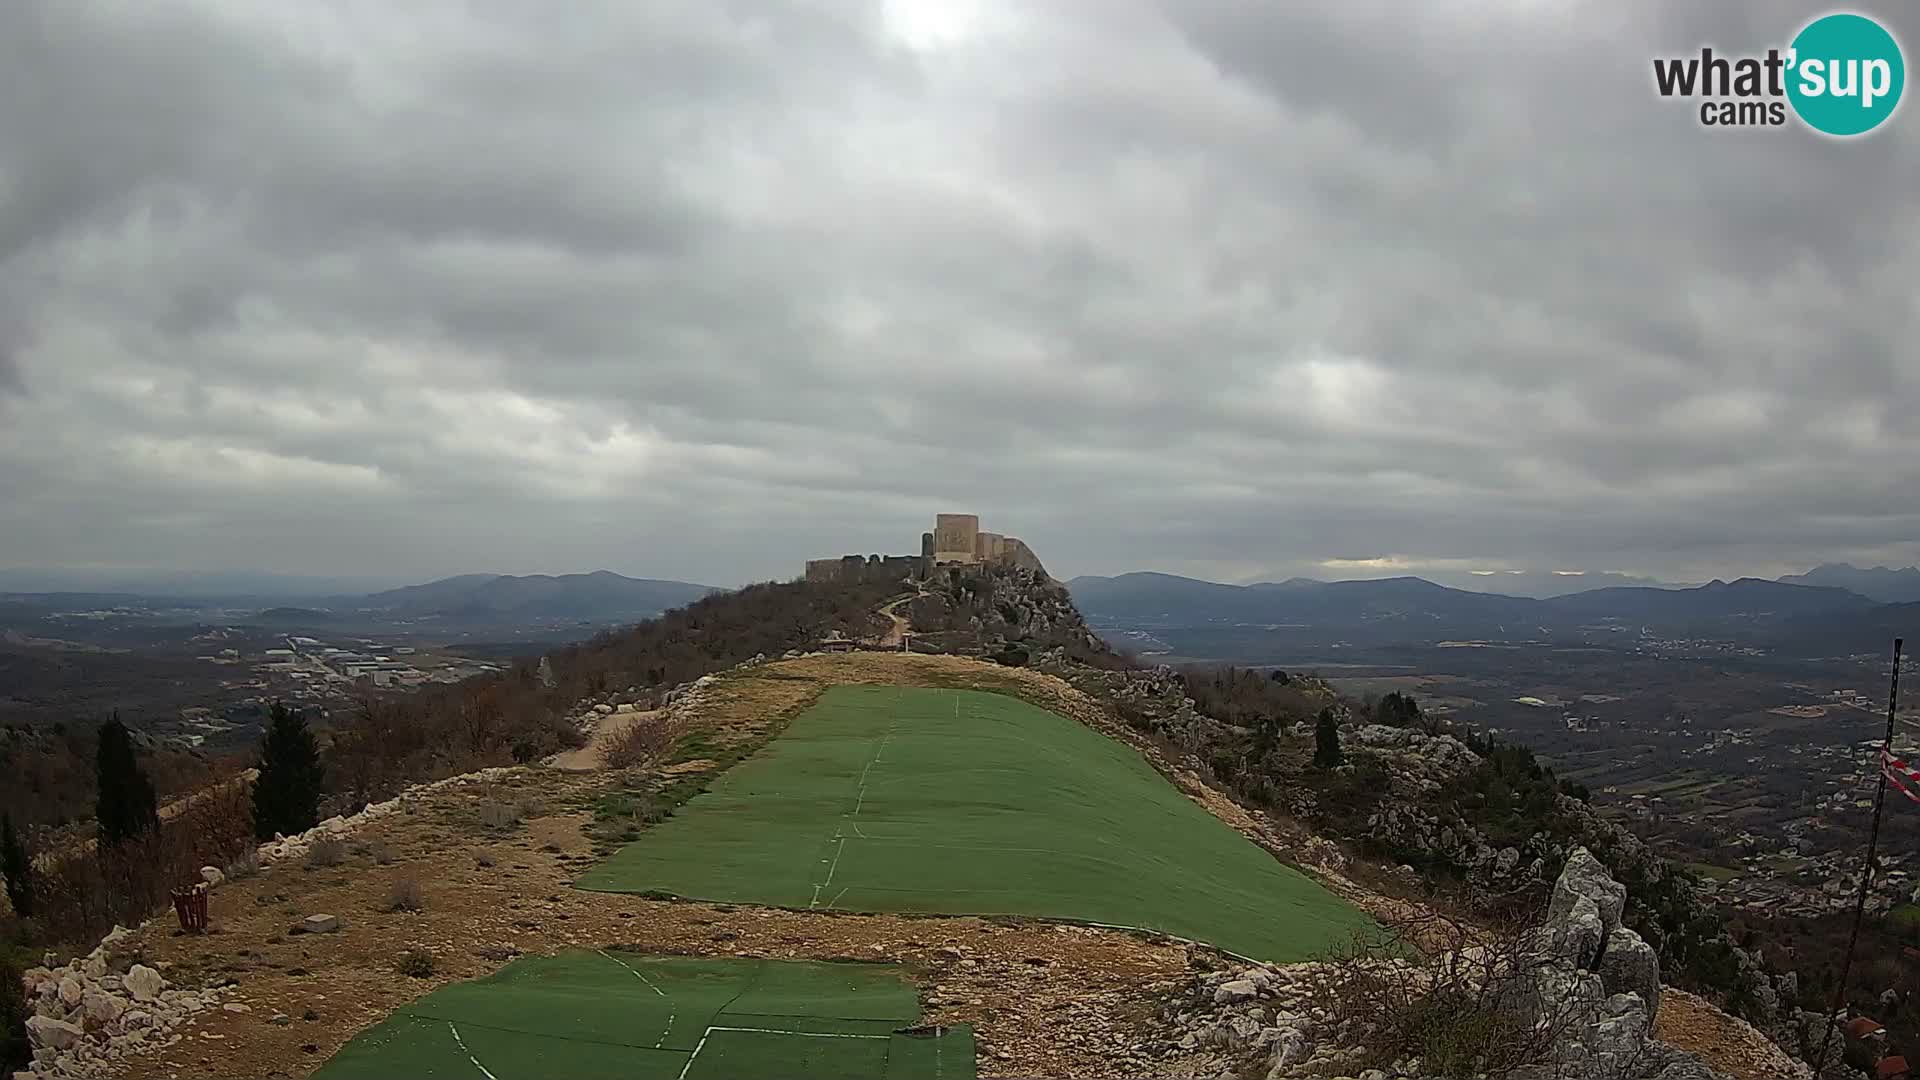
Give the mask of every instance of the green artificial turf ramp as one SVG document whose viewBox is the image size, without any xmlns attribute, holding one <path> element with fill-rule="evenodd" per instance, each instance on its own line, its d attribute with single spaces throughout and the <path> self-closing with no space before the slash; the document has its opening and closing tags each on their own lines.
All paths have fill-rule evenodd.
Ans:
<svg viewBox="0 0 1920 1080">
<path fill-rule="evenodd" d="M 845 911 L 1032 915 L 1155 929 L 1273 962 L 1305 959 L 1371 925 L 1364 915 L 1225 825 L 1167 783 L 1134 750 L 1076 723 L 1006 696 L 982 692 L 895 687 L 835 686 L 764 750 L 720 776 L 713 786 L 584 876 L 577 886 L 597 891 L 665 893 L 704 900 Z"/>
<path fill-rule="evenodd" d="M 524 958 L 483 979 L 447 986 L 391 1014 L 387 1020 L 355 1037 L 313 1075 L 320 1080 L 367 1080 L 396 1077 L 522 1078 L 556 1076 L 614 1080 L 693 1080 L 702 1077 L 832 1078 L 890 1080 L 911 1076 L 970 1080 L 974 1075 L 972 1035 L 965 1027 L 919 1030 L 916 992 L 890 965 L 646 956 L 618 950 Z"/>
</svg>

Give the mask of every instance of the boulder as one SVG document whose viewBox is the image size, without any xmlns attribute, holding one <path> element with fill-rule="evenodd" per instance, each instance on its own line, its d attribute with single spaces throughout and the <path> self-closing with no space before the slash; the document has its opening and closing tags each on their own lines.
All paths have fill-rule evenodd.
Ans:
<svg viewBox="0 0 1920 1080">
<path fill-rule="evenodd" d="M 1604 927 L 1609 934 L 1621 924 L 1626 896 L 1626 887 L 1613 879 L 1605 866 L 1584 847 L 1578 847 L 1571 853 L 1553 891 L 1548 912 L 1548 925 L 1557 925 L 1568 915 L 1578 897 L 1585 896 L 1594 902 Z"/>
<path fill-rule="evenodd" d="M 306 917 L 301 924 L 301 929 L 306 933 L 312 934 L 327 933 L 337 931 L 340 926 L 340 920 L 337 915 L 327 914 L 314 914 Z"/>
<path fill-rule="evenodd" d="M 1218 1004 L 1226 1004 L 1251 1000 L 1257 996 L 1257 987 L 1250 979 L 1240 978 L 1224 982 L 1215 988 L 1213 994 L 1213 1001 Z"/>
<path fill-rule="evenodd" d="M 89 1020 L 101 1024 L 106 1024 L 118 1018 L 124 1012 L 125 1004 L 116 997 L 95 989 L 89 989 L 84 993 L 80 1008 Z"/>
<path fill-rule="evenodd" d="M 224 872 L 211 864 L 199 868 L 199 875 L 209 888 L 217 887 L 223 884 L 225 880 Z"/>
<path fill-rule="evenodd" d="M 38 1048 L 49 1048 L 56 1051 L 67 1049 L 79 1041 L 84 1033 L 81 1028 L 66 1022 L 34 1015 L 25 1022 L 31 1042 Z"/>
<path fill-rule="evenodd" d="M 58 985 L 58 994 L 62 1003 L 69 1008 L 77 1007 L 82 1000 L 84 989 L 82 982 L 70 975 L 61 979 Z"/>
<path fill-rule="evenodd" d="M 128 971 L 124 980 L 126 989 L 136 1001 L 146 1002 L 155 1000 L 166 986 L 166 981 L 157 970 L 142 964 L 135 964 Z"/>
<path fill-rule="evenodd" d="M 1657 954 L 1651 946 L 1634 931 L 1622 927 L 1608 935 L 1604 952 L 1600 958 L 1598 969 L 1604 987 L 1611 994 L 1636 994 L 1645 1005 L 1649 1017 L 1657 1015 L 1661 992 L 1660 972 Z"/>
</svg>

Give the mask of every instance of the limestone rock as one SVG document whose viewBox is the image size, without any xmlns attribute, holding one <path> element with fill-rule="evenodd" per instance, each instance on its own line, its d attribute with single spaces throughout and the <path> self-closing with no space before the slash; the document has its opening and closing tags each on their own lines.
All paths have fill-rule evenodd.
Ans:
<svg viewBox="0 0 1920 1080">
<path fill-rule="evenodd" d="M 1601 955 L 1603 945 L 1608 939 L 1598 907 L 1590 897 L 1582 895 L 1575 898 L 1564 919 L 1556 923 L 1550 922 L 1547 928 L 1552 938 L 1552 949 L 1555 956 L 1572 967 L 1589 969 Z"/>
<path fill-rule="evenodd" d="M 61 979 L 58 985 L 58 993 L 60 1001 L 69 1008 L 77 1007 L 82 1000 L 84 989 L 80 980 L 70 976 Z"/>
<path fill-rule="evenodd" d="M 26 1027 L 31 1041 L 37 1048 L 49 1048 L 56 1051 L 67 1049 L 79 1041 L 84 1034 L 81 1028 L 69 1023 L 40 1016 L 33 1016 L 26 1021 Z"/>
<path fill-rule="evenodd" d="M 126 989 L 136 1001 L 147 1002 L 155 1000 L 166 986 L 166 980 L 154 969 L 142 964 L 135 964 L 129 970 L 124 980 Z"/>
<path fill-rule="evenodd" d="M 225 875 L 218 867 L 207 865 L 199 868 L 199 875 L 209 888 L 217 887 L 223 884 L 225 880 Z"/>
<path fill-rule="evenodd" d="M 337 931 L 341 925 L 338 916 L 330 914 L 314 914 L 306 917 L 301 925 L 303 931 L 310 934 L 327 933 Z"/>
<path fill-rule="evenodd" d="M 1610 934 L 1621 924 L 1626 896 L 1626 887 L 1613 879 L 1605 866 L 1584 847 L 1578 847 L 1569 855 L 1564 869 L 1554 888 L 1548 911 L 1548 924 L 1555 925 L 1562 921 L 1571 910 L 1577 897 L 1586 896 L 1594 902 L 1606 931 Z"/>
<path fill-rule="evenodd" d="M 1214 1002 L 1224 1004 L 1251 1000 L 1257 996 L 1257 986 L 1249 979 L 1242 978 L 1224 982 L 1215 988 L 1213 996 Z"/>
<path fill-rule="evenodd" d="M 113 996 L 98 990 L 90 989 L 84 993 L 80 1008 L 89 1020 L 105 1024 L 117 1019 L 125 1009 L 124 1003 Z"/>
<path fill-rule="evenodd" d="M 1649 1016 L 1657 1015 L 1661 991 L 1658 957 L 1652 947 L 1634 931 L 1622 927 L 1608 935 L 1598 969 L 1604 986 L 1611 993 L 1636 993 L 1645 1005 Z"/>
</svg>

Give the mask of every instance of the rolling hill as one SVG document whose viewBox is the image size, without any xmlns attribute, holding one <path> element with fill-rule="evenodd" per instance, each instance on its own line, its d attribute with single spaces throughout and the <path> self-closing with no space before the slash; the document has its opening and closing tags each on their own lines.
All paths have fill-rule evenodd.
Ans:
<svg viewBox="0 0 1920 1080">
<path fill-rule="evenodd" d="M 1133 573 L 1110 577 L 1079 577 L 1067 583 L 1075 601 L 1090 619 L 1104 626 L 1142 629 L 1214 626 L 1260 626 L 1401 641 L 1457 637 L 1529 638 L 1576 632 L 1585 625 L 1607 623 L 1681 633 L 1704 631 L 1735 633 L 1800 620 L 1854 617 L 1877 609 L 1873 600 L 1843 589 L 1783 583 L 1750 578 L 1686 588 L 1608 587 L 1544 599 L 1460 590 L 1415 577 L 1319 582 L 1304 580 L 1236 586 L 1155 573 Z"/>
<path fill-rule="evenodd" d="M 693 601 L 718 590 L 708 586 L 675 581 L 629 578 L 607 570 L 586 574 L 513 576 L 509 575 L 467 574 L 373 594 L 355 604 L 361 609 L 381 611 L 397 617 L 476 617 L 509 615 L 518 617 L 599 619 L 644 618 Z"/>
</svg>

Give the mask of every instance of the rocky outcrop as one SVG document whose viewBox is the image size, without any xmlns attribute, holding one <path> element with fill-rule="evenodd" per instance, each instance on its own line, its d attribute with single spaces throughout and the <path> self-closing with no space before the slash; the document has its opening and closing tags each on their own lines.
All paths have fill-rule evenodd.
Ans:
<svg viewBox="0 0 1920 1080">
<path fill-rule="evenodd" d="M 1228 1071 L 1269 1080 L 1348 1075 L 1373 1080 L 1436 1080 L 1412 1046 L 1382 1052 L 1380 1041 L 1393 1035 L 1358 1014 L 1343 1012 L 1355 998 L 1337 989 L 1353 978 L 1378 979 L 1382 973 L 1415 997 L 1465 969 L 1510 1020 L 1547 1035 L 1535 1060 L 1511 1074 L 1514 1080 L 1728 1080 L 1703 1061 L 1656 1039 L 1651 1033 L 1661 994 L 1657 956 L 1638 935 L 1623 925 L 1624 890 L 1591 853 L 1577 848 L 1556 881 L 1548 920 L 1509 949 L 1488 942 L 1411 960 L 1383 954 L 1372 960 L 1240 968 L 1198 975 L 1161 1009 L 1169 1053 L 1185 1056 L 1180 1073 L 1208 1076 Z"/>
</svg>

